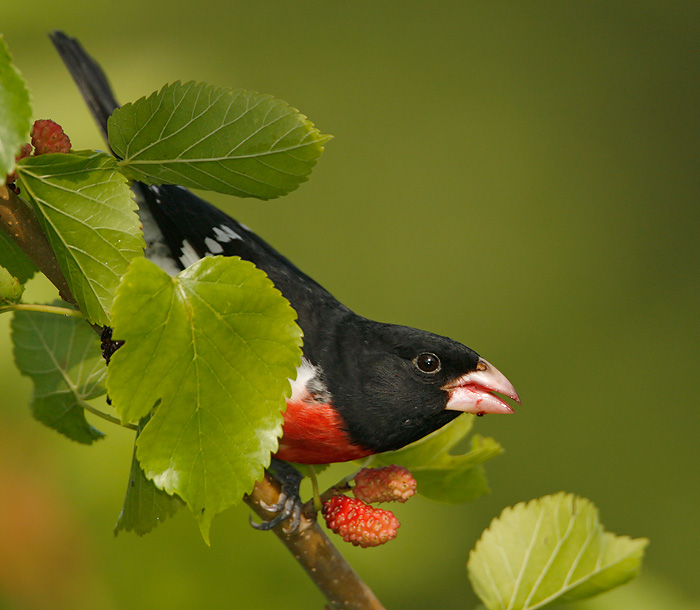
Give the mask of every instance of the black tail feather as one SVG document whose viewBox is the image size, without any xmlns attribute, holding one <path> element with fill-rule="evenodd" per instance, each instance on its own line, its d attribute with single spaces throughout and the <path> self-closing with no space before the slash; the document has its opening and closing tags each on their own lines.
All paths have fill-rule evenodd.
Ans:
<svg viewBox="0 0 700 610">
<path fill-rule="evenodd" d="M 51 39 L 78 87 L 101 130 L 106 142 L 108 142 L 107 125 L 108 118 L 119 105 L 115 98 L 107 78 L 99 65 L 85 50 L 79 41 L 66 35 L 64 32 L 57 30 L 50 34 Z"/>
</svg>

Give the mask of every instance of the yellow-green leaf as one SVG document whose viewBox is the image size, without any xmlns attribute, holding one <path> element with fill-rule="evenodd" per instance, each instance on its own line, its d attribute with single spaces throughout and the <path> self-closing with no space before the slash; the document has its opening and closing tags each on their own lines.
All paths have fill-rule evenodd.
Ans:
<svg viewBox="0 0 700 610">
<path fill-rule="evenodd" d="M 397 464 L 409 468 L 417 482 L 417 492 L 431 499 L 441 502 L 455 504 L 469 502 L 490 492 L 482 463 L 501 454 L 504 450 L 493 438 L 476 435 L 472 437 L 470 451 L 453 453 L 454 447 L 467 436 L 473 426 L 474 416 L 465 414 L 460 416 L 442 428 L 400 450 L 376 455 L 371 465 L 382 465 Z"/>
<path fill-rule="evenodd" d="M 618 536 L 605 531 L 599 520 L 598 511 L 589 500 L 562 492 L 505 509 L 483 534 L 470 555 L 468 565 L 469 577 L 476 593 L 489 610 L 535 610 L 555 604 L 563 604 L 601 593 L 629 581 L 637 575 L 648 540 Z"/>
<path fill-rule="evenodd" d="M 137 458 L 147 478 L 169 494 L 175 493 L 185 500 L 199 520 L 203 536 L 207 539 L 211 519 L 224 509 L 238 502 L 261 476 L 281 435 L 282 412 L 300 357 L 301 332 L 295 322 L 296 314 L 264 273 L 238 257 L 206 257 L 173 278 L 145 259 L 135 259 L 124 279 L 113 308 L 114 338 L 126 342 L 113 356 L 108 369 L 108 389 L 114 405 L 123 420 L 136 421 L 154 412 L 137 440 Z"/>
</svg>

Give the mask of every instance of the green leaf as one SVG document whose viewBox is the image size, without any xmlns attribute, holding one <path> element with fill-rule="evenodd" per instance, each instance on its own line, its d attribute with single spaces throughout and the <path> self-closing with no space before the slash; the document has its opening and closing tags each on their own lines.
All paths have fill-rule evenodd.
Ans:
<svg viewBox="0 0 700 610">
<path fill-rule="evenodd" d="M 200 528 L 206 541 L 212 517 L 239 501 L 261 476 L 280 437 L 285 397 L 290 391 L 288 379 L 293 377 L 300 358 L 301 332 L 295 322 L 296 314 L 263 272 L 237 257 L 207 257 L 172 278 L 144 258 L 135 260 L 124 278 L 113 308 L 114 338 L 126 341 L 114 355 L 108 368 L 108 388 L 115 407 L 123 420 L 137 421 L 149 414 L 159 401 L 150 420 L 137 440 L 137 458 L 145 473 L 160 489 L 183 498 L 200 521 Z"/>
<path fill-rule="evenodd" d="M 118 109 L 109 119 L 108 127 L 110 144 L 116 155 L 122 158 L 121 167 L 130 178 L 152 184 L 170 183 L 245 197 L 268 199 L 287 194 L 307 179 L 323 150 L 323 145 L 330 137 L 321 134 L 306 117 L 283 101 L 253 92 L 216 88 L 203 83 L 176 83 L 164 86 L 159 92 Z"/>
<path fill-rule="evenodd" d="M 29 93 L 25 81 L 13 63 L 4 39 L 0 35 L 0 183 L 4 183 L 4 177 L 11 171 L 15 164 L 15 157 L 19 152 L 22 145 L 27 141 L 30 125 L 32 112 Z"/>
<path fill-rule="evenodd" d="M 441 459 L 471 431 L 474 423 L 474 416 L 469 414 L 462 414 L 447 425 L 415 442 L 399 450 L 380 454 L 375 459 L 389 465 L 393 459 L 401 460 L 400 464 L 408 468 L 420 468 Z"/>
<path fill-rule="evenodd" d="M 0 229 L 0 265 L 6 268 L 22 284 L 26 283 L 38 270 L 25 254 L 5 232 Z"/>
<path fill-rule="evenodd" d="M 109 324 L 109 312 L 117 287 L 131 260 L 141 254 L 144 246 L 133 196 L 125 178 L 119 171 L 113 156 L 92 151 L 81 151 L 69 154 L 46 154 L 21 160 L 16 168 L 23 193 L 28 197 L 55 253 L 62 271 L 82 312 L 90 322 L 102 325 Z"/>
<path fill-rule="evenodd" d="M 17 311 L 12 319 L 12 333 L 15 361 L 21 373 L 31 378 L 34 384 L 34 392 L 31 404 L 34 416 L 37 420 L 80 443 L 89 444 L 103 437 L 102 433 L 87 423 L 84 412 L 87 401 L 106 394 L 103 383 L 106 368 L 101 355 L 99 338 L 92 328 L 82 319 L 38 312 Z"/>
<path fill-rule="evenodd" d="M 617 536 L 604 530 L 600 523 L 597 509 L 589 500 L 562 492 L 507 508 L 491 524 L 470 554 L 468 565 L 469 577 L 476 593 L 489 610 L 535 610 L 555 603 L 562 604 L 592 596 L 626 583 L 637 575 L 648 540 Z"/>
<path fill-rule="evenodd" d="M 440 502 L 455 504 L 470 502 L 490 492 L 482 464 L 486 461 L 501 454 L 504 450 L 493 438 L 474 435 L 471 440 L 470 451 L 464 454 L 453 455 L 449 454 L 444 455 L 439 461 L 422 468 L 412 470 L 417 483 L 417 489 L 421 495 Z"/>
<path fill-rule="evenodd" d="M 137 460 L 135 445 L 127 490 L 123 507 L 114 530 L 115 536 L 121 531 L 132 531 L 140 536 L 149 532 L 165 519 L 173 516 L 184 504 L 178 496 L 169 494 L 157 488 L 151 480 L 147 479 Z M 141 424 L 139 430 L 143 429 Z"/>
<path fill-rule="evenodd" d="M 418 493 L 436 501 L 454 504 L 468 502 L 488 493 L 489 489 L 482 464 L 488 460 L 501 454 L 503 449 L 494 439 L 477 435 L 472 437 L 470 452 L 454 454 L 449 451 L 465 438 L 473 426 L 474 415 L 461 415 L 443 428 L 398 451 L 384 453 L 375 457 L 371 465 L 381 465 L 398 464 L 410 469 L 416 481 Z"/>
<path fill-rule="evenodd" d="M 0 306 L 7 304 L 11 304 L 18 303 L 22 296 L 24 289 L 24 285 L 20 284 L 19 280 L 15 277 L 4 267 L 0 267 Z"/>
</svg>

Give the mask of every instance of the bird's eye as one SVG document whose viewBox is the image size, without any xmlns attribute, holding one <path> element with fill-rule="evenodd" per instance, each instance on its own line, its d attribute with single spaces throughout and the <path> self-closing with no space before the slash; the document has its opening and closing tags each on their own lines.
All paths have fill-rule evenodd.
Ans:
<svg viewBox="0 0 700 610">
<path fill-rule="evenodd" d="M 414 359 L 414 363 L 419 370 L 425 373 L 435 373 L 439 371 L 441 367 L 440 359 L 434 353 L 424 352 L 419 355 Z"/>
</svg>

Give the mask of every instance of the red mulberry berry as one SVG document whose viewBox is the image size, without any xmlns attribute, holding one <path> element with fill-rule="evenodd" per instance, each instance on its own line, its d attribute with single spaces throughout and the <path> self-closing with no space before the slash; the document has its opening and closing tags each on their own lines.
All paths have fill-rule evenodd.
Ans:
<svg viewBox="0 0 700 610">
<path fill-rule="evenodd" d="M 342 495 L 338 495 L 323 503 L 323 515 L 329 528 L 335 533 L 341 536 L 345 541 L 364 548 L 383 544 L 395 538 L 400 523 L 393 513 L 389 511 L 372 507 L 357 499 Z"/>
</svg>

